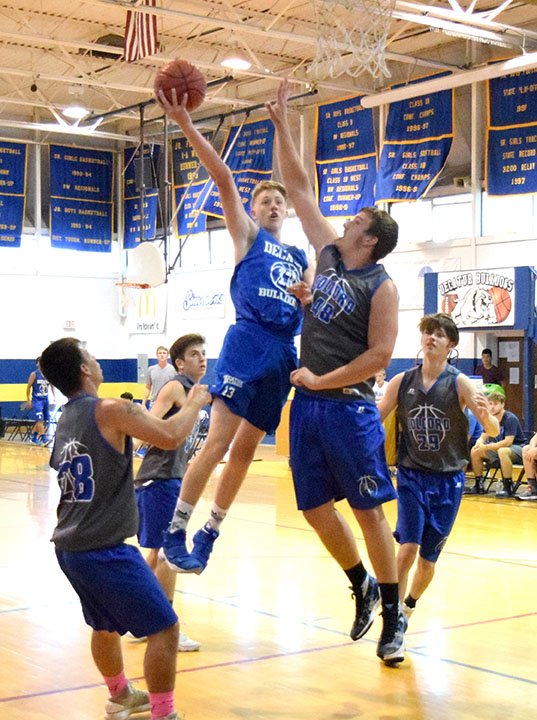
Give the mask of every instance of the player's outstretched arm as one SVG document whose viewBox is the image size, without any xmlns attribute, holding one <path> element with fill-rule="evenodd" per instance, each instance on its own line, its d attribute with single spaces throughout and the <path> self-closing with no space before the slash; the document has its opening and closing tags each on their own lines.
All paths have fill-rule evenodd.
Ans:
<svg viewBox="0 0 537 720">
<path fill-rule="evenodd" d="M 171 89 L 172 102 L 169 102 L 163 92 L 159 91 L 157 100 L 168 116 L 178 124 L 218 189 L 227 227 L 234 243 L 237 263 L 244 256 L 255 238 L 258 230 L 257 226 L 245 211 L 242 201 L 233 179 L 232 172 L 213 147 L 194 126 L 186 108 L 187 94 L 178 100 L 175 89 Z"/>
<path fill-rule="evenodd" d="M 174 450 L 182 443 L 191 432 L 200 410 L 212 400 L 206 385 L 194 385 L 179 412 L 166 420 L 156 417 L 145 411 L 138 405 L 127 400 L 115 399 L 104 399 L 98 405 L 96 411 L 96 420 L 101 432 L 116 448 L 121 447 L 125 436 L 131 436 L 166 450 Z"/>
<path fill-rule="evenodd" d="M 279 87 L 276 100 L 265 104 L 276 130 L 276 147 L 278 162 L 282 178 L 290 200 L 300 220 L 305 233 L 317 253 L 329 242 L 337 237 L 336 231 L 324 217 L 319 209 L 306 171 L 302 164 L 291 135 L 287 112 L 287 102 L 290 94 L 288 80 L 283 80 Z"/>
</svg>

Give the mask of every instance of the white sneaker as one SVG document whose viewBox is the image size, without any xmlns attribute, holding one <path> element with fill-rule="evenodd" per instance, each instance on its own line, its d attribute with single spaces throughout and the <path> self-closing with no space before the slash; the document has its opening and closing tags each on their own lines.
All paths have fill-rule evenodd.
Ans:
<svg viewBox="0 0 537 720">
<path fill-rule="evenodd" d="M 129 640 L 129 641 L 134 643 L 135 642 L 141 643 L 146 641 L 147 640 L 147 636 L 135 637 L 137 636 L 133 635 L 129 630 L 125 635 Z"/>
<path fill-rule="evenodd" d="M 180 652 L 194 652 L 199 650 L 201 646 L 199 642 L 194 640 L 190 638 L 184 633 L 179 633 L 178 650 Z"/>
<path fill-rule="evenodd" d="M 410 607 L 403 602 L 402 607 L 403 613 L 408 623 L 410 617 L 414 612 L 416 607 L 412 608 Z"/>
<path fill-rule="evenodd" d="M 150 710 L 150 701 L 148 692 L 135 689 L 129 681 L 127 688 L 117 697 L 109 699 L 105 707 L 105 720 L 127 720 L 131 715 Z"/>
</svg>

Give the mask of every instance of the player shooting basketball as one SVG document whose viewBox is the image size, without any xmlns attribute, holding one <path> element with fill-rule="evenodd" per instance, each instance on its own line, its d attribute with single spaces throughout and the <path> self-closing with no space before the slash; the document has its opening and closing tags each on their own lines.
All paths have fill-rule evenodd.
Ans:
<svg viewBox="0 0 537 720">
<path fill-rule="evenodd" d="M 398 452 L 397 488 L 398 492 L 398 516 L 395 536 L 400 545 L 397 559 L 401 599 L 405 595 L 409 573 L 420 551 L 409 593 L 404 600 L 403 610 L 408 618 L 434 576 L 435 565 L 456 519 L 464 488 L 464 472 L 469 460 L 468 437 L 468 420 L 463 411 L 468 406 L 489 435 L 497 436 L 499 429 L 498 421 L 491 413 L 486 398 L 466 376 L 448 363 L 449 354 L 459 341 L 458 329 L 449 315 L 440 313 L 423 317 L 419 325 L 424 364 L 395 376 L 389 383 L 384 396 L 378 405 L 383 420 L 396 406 L 398 424 L 401 429 Z"/>
<path fill-rule="evenodd" d="M 195 128 L 187 111 L 188 91 L 179 99 L 174 88 L 171 103 L 161 90 L 156 97 L 166 112 L 180 127 L 218 188 L 227 227 L 233 241 L 236 267 L 231 283 L 231 294 L 236 310 L 237 321 L 227 332 L 216 369 L 217 379 L 211 390 L 214 397 L 207 441 L 186 472 L 173 519 L 164 540 L 163 553 L 170 567 L 180 572 L 201 573 L 206 566 L 221 524 L 243 481 L 258 445 L 266 433 L 273 433 L 279 423 L 281 411 L 290 391 L 290 374 L 296 367 L 297 359 L 293 336 L 299 332 L 302 319 L 300 303 L 286 289 L 304 279 L 309 283 L 312 275 L 305 253 L 297 248 L 279 242 L 282 225 L 287 214 L 286 191 L 281 184 L 270 181 L 261 182 L 253 191 L 250 216 L 246 213 L 231 171 L 211 145 Z M 186 526 L 211 474 L 231 446 L 230 455 L 218 483 L 214 504 L 208 522 L 194 535 L 192 553 L 188 552 L 186 544 Z"/>
</svg>

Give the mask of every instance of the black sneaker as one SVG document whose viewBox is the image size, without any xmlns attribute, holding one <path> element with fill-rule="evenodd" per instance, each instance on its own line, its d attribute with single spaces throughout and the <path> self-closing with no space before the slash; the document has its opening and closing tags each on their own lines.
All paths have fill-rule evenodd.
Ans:
<svg viewBox="0 0 537 720">
<path fill-rule="evenodd" d="M 356 612 L 355 619 L 350 632 L 350 637 L 355 641 L 359 639 L 365 635 L 373 623 L 374 619 L 375 613 L 380 604 L 381 600 L 379 587 L 376 579 L 372 576 L 368 575 L 362 586 L 362 591 L 358 595 L 353 592 L 352 596 L 355 600 L 356 604 Z"/>
<path fill-rule="evenodd" d="M 383 618 L 383 630 L 377 646 L 377 655 L 387 666 L 394 666 L 404 660 L 404 634 L 408 626 L 408 623 L 400 603 L 397 614 L 393 612 L 387 613 L 385 609 L 382 614 Z"/>
</svg>

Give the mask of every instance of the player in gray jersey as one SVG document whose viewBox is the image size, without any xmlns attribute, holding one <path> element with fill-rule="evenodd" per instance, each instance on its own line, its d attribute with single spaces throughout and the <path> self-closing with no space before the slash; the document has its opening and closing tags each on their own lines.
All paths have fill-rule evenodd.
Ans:
<svg viewBox="0 0 537 720">
<path fill-rule="evenodd" d="M 303 167 L 293 142 L 287 117 L 288 83 L 280 84 L 277 101 L 266 105 L 276 129 L 276 145 L 281 173 L 304 231 L 317 253 L 316 275 L 311 289 L 298 282 L 294 291 L 306 306 L 302 331 L 300 368 L 290 375 L 296 390 L 291 411 L 291 465 L 298 507 L 347 576 L 356 602 L 356 614 L 350 633 L 353 640 L 361 638 L 371 626 L 378 606 L 382 602 L 383 627 L 376 653 L 387 665 L 401 662 L 404 657 L 404 616 L 399 603 L 396 563 L 392 533 L 383 511 L 382 504 L 396 497 L 384 454 L 384 434 L 372 389 L 373 374 L 389 363 L 397 333 L 397 290 L 378 260 L 392 251 L 397 242 L 398 224 L 386 213 L 376 208 L 365 208 L 344 224 L 344 233 L 341 237 L 320 212 L 307 174 Z M 368 574 L 361 560 L 351 527 L 337 510 L 335 502 L 343 498 L 347 500 L 362 531 L 376 578 Z"/>
<path fill-rule="evenodd" d="M 120 398 L 98 399 L 98 389 L 103 379 L 101 367 L 94 357 L 75 338 L 64 338 L 49 345 L 41 355 L 41 369 L 48 381 L 69 398 L 58 424 L 50 465 L 57 470 L 61 495 L 58 507 L 58 522 L 52 537 L 60 567 L 79 596 L 86 622 L 93 628 L 91 644 L 93 659 L 109 689 L 110 697 L 105 710 L 106 720 L 130 717 L 131 714 L 151 709 L 151 720 L 177 720 L 174 705 L 178 627 L 177 617 L 161 587 L 137 548 L 124 542 L 137 532 L 138 516 L 134 494 L 132 463 L 132 436 L 169 450 L 177 448 L 190 433 L 200 410 L 210 399 L 206 386 L 193 387 L 180 412 L 165 420 L 152 416 L 136 404 Z M 147 635 L 148 641 L 144 662 L 145 676 L 149 693 L 133 689 L 125 676 L 120 637 L 129 631 L 138 636 Z"/>
<path fill-rule="evenodd" d="M 168 567 L 166 563 L 158 558 L 158 552 L 162 545 L 163 535 L 173 516 L 183 477 L 186 471 L 188 446 L 191 438 L 187 438 L 177 449 L 169 450 L 151 446 L 146 453 L 135 480 L 136 496 L 140 518 L 138 537 L 140 546 L 149 549 L 146 560 L 156 576 L 170 602 L 173 603 L 177 574 Z M 177 374 L 161 388 L 150 410 L 150 414 L 165 419 L 177 413 L 184 404 L 192 387 L 201 380 L 206 370 L 205 338 L 198 334 L 188 334 L 178 338 L 170 348 L 170 358 Z M 201 644 L 180 632 L 178 650 L 182 652 L 198 651 Z"/>
<path fill-rule="evenodd" d="M 398 516 L 395 536 L 400 545 L 397 560 L 401 598 L 405 598 L 403 608 L 407 619 L 434 576 L 435 565 L 456 519 L 464 488 L 464 471 L 469 460 L 468 421 L 464 411 L 467 406 L 487 431 L 494 435 L 498 433 L 498 422 L 490 412 L 487 399 L 466 376 L 448 363 L 448 356 L 459 340 L 458 329 L 449 315 L 439 313 L 423 317 L 419 325 L 423 355 L 423 364 L 397 375 L 389 383 L 378 406 L 383 420 L 396 407 L 399 429 L 397 486 L 398 494 Z M 420 551 L 408 596 L 405 596 L 410 571 Z"/>
</svg>

